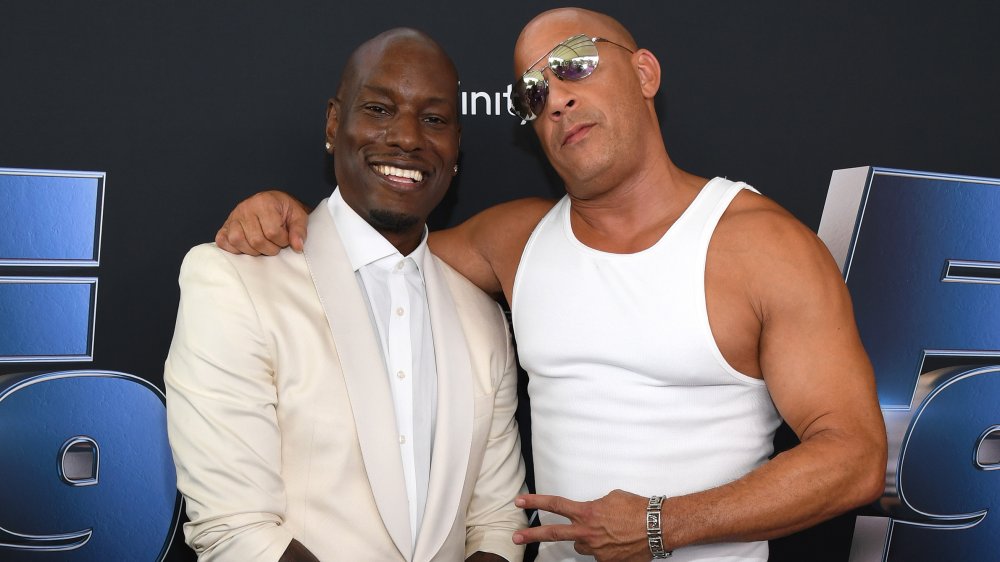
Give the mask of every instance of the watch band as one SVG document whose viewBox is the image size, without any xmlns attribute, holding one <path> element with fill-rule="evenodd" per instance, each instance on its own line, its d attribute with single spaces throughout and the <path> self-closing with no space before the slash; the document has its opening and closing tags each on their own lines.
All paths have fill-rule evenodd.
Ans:
<svg viewBox="0 0 1000 562">
<path fill-rule="evenodd" d="M 660 495 L 658 496 L 654 495 L 649 498 L 646 514 L 647 525 L 646 526 L 649 548 L 654 559 L 664 559 L 672 556 L 672 551 L 666 551 L 664 547 L 661 522 L 661 508 L 664 496 Z"/>
</svg>

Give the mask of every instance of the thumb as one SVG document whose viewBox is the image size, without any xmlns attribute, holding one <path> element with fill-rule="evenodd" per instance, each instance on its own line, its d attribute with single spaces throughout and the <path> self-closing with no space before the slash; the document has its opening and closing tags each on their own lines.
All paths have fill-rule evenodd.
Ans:
<svg viewBox="0 0 1000 562">
<path fill-rule="evenodd" d="M 300 202 L 295 201 L 287 206 L 285 222 L 287 227 L 289 238 L 289 243 L 293 250 L 300 253 L 303 251 L 305 241 L 307 234 L 308 212 Z"/>
<path fill-rule="evenodd" d="M 294 251 L 300 253 L 303 251 L 306 234 L 306 219 L 293 219 L 288 223 L 289 231 L 289 239 L 290 245 Z"/>
</svg>

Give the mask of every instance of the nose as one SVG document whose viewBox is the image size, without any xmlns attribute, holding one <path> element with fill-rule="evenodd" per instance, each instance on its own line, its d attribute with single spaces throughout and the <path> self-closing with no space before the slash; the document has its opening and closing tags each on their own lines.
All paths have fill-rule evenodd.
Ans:
<svg viewBox="0 0 1000 562">
<path fill-rule="evenodd" d="M 563 80 L 559 79 L 552 79 L 548 81 L 548 94 L 545 109 L 550 119 L 557 121 L 577 103 L 571 91 L 571 87 Z"/>
<path fill-rule="evenodd" d="M 402 151 L 410 152 L 417 150 L 422 146 L 423 138 L 419 116 L 403 113 L 399 113 L 392 121 L 386 130 L 385 136 L 385 140 L 388 145 L 400 148 Z"/>
</svg>

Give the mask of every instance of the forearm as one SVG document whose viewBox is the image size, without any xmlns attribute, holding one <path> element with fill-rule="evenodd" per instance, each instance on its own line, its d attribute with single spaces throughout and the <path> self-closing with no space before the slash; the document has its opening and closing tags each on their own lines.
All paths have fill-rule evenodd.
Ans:
<svg viewBox="0 0 1000 562">
<path fill-rule="evenodd" d="M 863 446 L 855 439 L 844 440 L 818 433 L 799 446 L 779 456 L 736 481 L 704 491 L 665 499 L 661 507 L 660 525 L 665 550 L 673 550 L 690 545 L 754 541 L 771 539 L 808 527 L 846 510 L 876 498 L 884 480 L 885 454 L 877 438 L 871 441 L 871 446 Z M 646 531 L 648 498 L 621 490 L 614 490 L 602 498 L 581 502 L 556 496 L 528 495 L 519 497 L 515 505 L 564 515 L 571 524 L 550 524 L 515 532 L 514 543 L 573 541 L 575 551 L 603 560 L 630 561 L 649 560 L 651 555 Z"/>
<path fill-rule="evenodd" d="M 820 434 L 780 455 L 738 480 L 713 489 L 665 500 L 662 509 L 664 538 L 669 549 L 688 545 L 721 542 L 768 540 L 786 535 L 812 526 L 855 507 L 872 501 L 878 497 L 884 485 L 885 453 L 880 451 L 878 439 L 859 447 L 857 440 L 839 436 L 831 431 L 828 435 Z"/>
</svg>

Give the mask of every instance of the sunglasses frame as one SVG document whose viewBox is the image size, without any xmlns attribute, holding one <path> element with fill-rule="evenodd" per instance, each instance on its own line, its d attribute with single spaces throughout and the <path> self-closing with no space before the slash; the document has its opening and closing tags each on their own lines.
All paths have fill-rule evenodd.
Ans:
<svg viewBox="0 0 1000 562">
<path fill-rule="evenodd" d="M 544 72 L 547 67 L 557 79 L 562 80 L 579 81 L 591 76 L 596 69 L 600 61 L 597 43 L 603 42 L 612 44 L 624 49 L 630 53 L 635 53 L 632 49 L 618 43 L 605 38 L 583 34 L 576 34 L 559 43 L 529 66 L 527 71 L 515 82 L 511 95 L 511 106 L 516 116 L 520 118 L 522 125 L 537 118 L 538 114 L 533 110 L 526 94 L 534 88 L 534 97 L 540 97 L 540 109 L 545 107 L 549 88 L 548 81 L 544 76 Z M 573 78 L 560 74 L 561 65 L 567 63 L 566 59 L 559 60 L 553 59 L 552 54 L 562 47 L 574 51 L 580 46 L 570 46 L 573 42 L 585 38 L 594 49 L 594 59 L 593 66 L 581 76 Z M 543 67 L 539 69 L 534 68 L 545 59 L 549 59 Z M 567 59 L 570 61 L 590 55 L 581 55 Z M 518 106 L 523 104 L 523 108 Z"/>
</svg>

